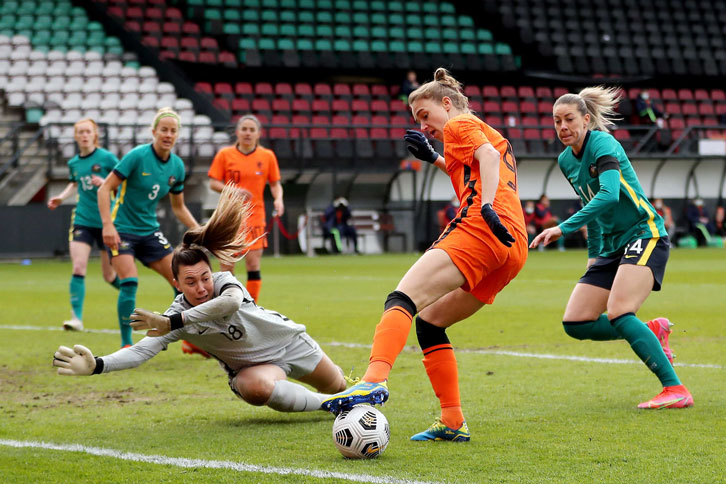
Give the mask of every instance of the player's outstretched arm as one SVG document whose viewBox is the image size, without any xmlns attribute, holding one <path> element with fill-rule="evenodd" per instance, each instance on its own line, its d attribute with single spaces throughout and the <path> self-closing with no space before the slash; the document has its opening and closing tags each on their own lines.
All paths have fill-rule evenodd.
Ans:
<svg viewBox="0 0 726 484">
<path fill-rule="evenodd" d="M 136 308 L 130 317 L 130 326 L 135 330 L 148 330 L 146 335 L 152 337 L 161 336 L 167 334 L 171 331 L 184 326 L 182 312 L 168 316 L 163 315 L 145 310 L 140 308 Z"/>
<path fill-rule="evenodd" d="M 58 367 L 58 374 L 68 376 L 87 376 L 93 374 L 97 364 L 92 352 L 84 346 L 80 345 L 75 345 L 72 349 L 65 346 L 60 346 L 54 355 L 53 365 Z"/>
</svg>

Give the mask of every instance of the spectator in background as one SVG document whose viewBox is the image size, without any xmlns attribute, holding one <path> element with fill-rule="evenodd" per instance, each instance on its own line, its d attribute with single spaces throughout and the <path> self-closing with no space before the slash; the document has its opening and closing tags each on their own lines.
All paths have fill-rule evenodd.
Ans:
<svg viewBox="0 0 726 484">
<path fill-rule="evenodd" d="M 675 235 L 676 229 L 676 225 L 674 220 L 672 214 L 671 208 L 667 206 L 664 202 L 662 198 L 658 198 L 654 200 L 654 207 L 656 211 L 664 220 L 664 224 L 669 236 L 669 238 L 673 239 Z"/>
<path fill-rule="evenodd" d="M 688 227 L 689 233 L 695 237 L 699 245 L 707 245 L 711 235 L 714 235 L 715 229 L 713 222 L 711 222 L 707 209 L 704 205 L 704 201 L 700 198 L 696 198 L 689 203 L 686 210 L 686 216 L 688 223 Z"/>
<path fill-rule="evenodd" d="M 322 217 L 322 224 L 324 239 L 331 239 L 333 253 L 339 253 L 343 252 L 341 237 L 346 239 L 348 247 L 352 244 L 355 253 L 358 253 L 357 244 L 357 235 L 355 227 L 349 224 L 352 214 L 348 207 L 348 202 L 346 198 L 342 197 L 337 197 L 326 209 Z"/>
<path fill-rule="evenodd" d="M 557 226 L 559 223 L 559 218 L 553 215 L 551 211 L 549 198 L 544 194 L 542 194 L 535 206 L 535 223 L 538 233 L 546 229 Z M 563 251 L 564 249 L 564 238 L 561 237 L 557 242 L 558 250 Z M 540 245 L 538 250 L 544 250 L 544 246 Z"/>
<path fill-rule="evenodd" d="M 658 124 L 659 127 L 662 127 L 662 120 L 668 117 L 654 105 L 647 90 L 642 90 L 635 100 L 635 109 L 641 121 L 641 122 Z"/>
<path fill-rule="evenodd" d="M 718 205 L 716 208 L 714 218 L 714 231 L 715 235 L 722 237 L 726 237 L 726 208 L 722 205 Z"/>
<path fill-rule="evenodd" d="M 568 240 L 572 240 L 574 245 L 578 247 L 582 247 L 587 248 L 588 232 L 587 225 L 583 225 L 576 233 L 570 234 L 567 238 Z M 571 205 L 566 209 L 567 219 L 573 215 L 583 207 L 582 203 L 580 199 L 577 199 L 572 201 Z"/>
<path fill-rule="evenodd" d="M 400 97 L 403 102 L 407 104 L 409 94 L 418 88 L 420 84 L 417 80 L 417 76 L 415 70 L 409 70 L 401 86 Z"/>
<path fill-rule="evenodd" d="M 535 221 L 536 216 L 535 213 L 535 202 L 532 200 L 527 200 L 524 204 L 523 211 L 524 215 L 524 219 L 528 237 L 528 243 L 530 243 L 538 233 L 537 227 Z"/>
<path fill-rule="evenodd" d="M 455 218 L 459 208 L 460 204 L 458 199 L 455 195 L 446 206 L 439 210 L 437 214 L 441 233 L 445 229 L 448 224 Z"/>
</svg>

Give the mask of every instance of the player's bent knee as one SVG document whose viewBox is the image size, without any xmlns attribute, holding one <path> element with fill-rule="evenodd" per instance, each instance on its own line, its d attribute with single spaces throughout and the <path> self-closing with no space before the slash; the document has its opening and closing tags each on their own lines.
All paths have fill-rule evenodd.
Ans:
<svg viewBox="0 0 726 484">
<path fill-rule="evenodd" d="M 274 384 L 271 387 L 267 381 L 259 380 L 252 381 L 235 378 L 235 385 L 238 393 L 245 402 L 255 406 L 264 406 L 270 398 Z"/>
<path fill-rule="evenodd" d="M 417 309 L 415 304 L 409 296 L 402 292 L 397 290 L 390 293 L 387 298 L 384 306 L 385 310 L 389 309 L 396 306 L 401 307 L 409 313 L 413 317 L 417 313 Z"/>
<path fill-rule="evenodd" d="M 582 340 L 590 339 L 590 327 L 592 326 L 592 322 L 587 322 L 579 321 L 575 322 L 567 321 L 563 321 L 563 328 L 567 335 L 575 339 Z"/>
</svg>

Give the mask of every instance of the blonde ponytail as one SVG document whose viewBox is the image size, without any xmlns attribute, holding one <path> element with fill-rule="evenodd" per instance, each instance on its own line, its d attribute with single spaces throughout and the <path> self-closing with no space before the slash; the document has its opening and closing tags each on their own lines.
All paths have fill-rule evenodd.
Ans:
<svg viewBox="0 0 726 484">
<path fill-rule="evenodd" d="M 408 100 L 409 106 L 418 99 L 430 99 L 439 102 L 445 97 L 449 97 L 454 107 L 460 110 L 469 111 L 469 106 L 468 99 L 463 93 L 463 85 L 458 81 L 444 68 L 440 67 L 434 72 L 434 80 L 424 84 L 409 94 Z"/>
<path fill-rule="evenodd" d="M 616 120 L 622 119 L 615 110 L 619 103 L 622 96 L 622 92 L 620 88 L 615 87 L 596 86 L 585 88 L 577 94 L 566 94 L 557 99 L 552 109 L 561 104 L 573 104 L 577 106 L 579 112 L 583 115 L 590 114 L 590 120 L 588 128 L 598 130 L 605 132 L 609 132 L 610 128 L 614 128 Z"/>
</svg>

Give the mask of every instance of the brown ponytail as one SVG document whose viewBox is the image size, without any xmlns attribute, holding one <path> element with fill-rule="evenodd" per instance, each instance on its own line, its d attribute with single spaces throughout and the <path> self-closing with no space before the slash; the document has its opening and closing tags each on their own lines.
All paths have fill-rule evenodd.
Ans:
<svg viewBox="0 0 726 484">
<path fill-rule="evenodd" d="M 411 93 L 408 98 L 409 105 L 419 98 L 424 99 L 430 99 L 439 102 L 445 97 L 449 97 L 454 107 L 460 110 L 469 111 L 468 99 L 462 92 L 463 88 L 462 84 L 458 81 L 444 68 L 440 67 L 434 72 L 434 80 L 426 83 L 422 85 Z"/>
<path fill-rule="evenodd" d="M 226 264 L 233 264 L 241 259 L 245 250 L 250 245 L 246 241 L 249 231 L 244 225 L 251 211 L 251 207 L 243 195 L 232 183 L 227 183 L 222 192 L 217 207 L 206 224 L 189 230 L 184 234 L 182 242 L 174 251 L 172 262 L 172 272 L 176 279 L 180 265 L 193 265 L 204 260 L 209 265 L 209 259 L 202 249 L 206 249 L 222 262 Z"/>
</svg>

